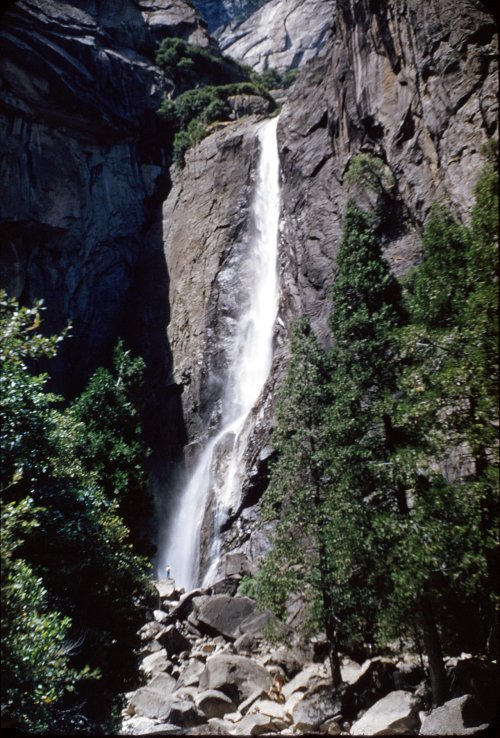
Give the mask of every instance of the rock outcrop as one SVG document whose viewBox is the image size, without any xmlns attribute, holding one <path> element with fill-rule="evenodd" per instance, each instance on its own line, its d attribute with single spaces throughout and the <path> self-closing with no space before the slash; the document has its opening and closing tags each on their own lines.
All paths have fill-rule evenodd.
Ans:
<svg viewBox="0 0 500 738">
<path fill-rule="evenodd" d="M 223 52 L 246 63 L 260 73 L 267 67 L 281 71 L 302 66 L 323 53 L 330 39 L 335 17 L 335 0 L 288 0 L 284 3 L 280 0 L 270 0 L 244 20 L 232 22 L 215 32 Z"/>
</svg>

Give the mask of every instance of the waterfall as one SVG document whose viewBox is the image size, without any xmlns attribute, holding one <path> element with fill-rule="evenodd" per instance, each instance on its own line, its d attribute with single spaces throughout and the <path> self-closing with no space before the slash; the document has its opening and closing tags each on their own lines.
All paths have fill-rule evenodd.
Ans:
<svg viewBox="0 0 500 738">
<path fill-rule="evenodd" d="M 222 410 L 218 428 L 199 453 L 170 523 L 165 550 L 161 558 L 163 566 L 168 565 L 178 585 L 191 590 L 204 576 L 205 585 L 216 571 L 220 547 L 219 531 L 229 512 L 237 508 L 241 492 L 242 461 L 251 428 L 250 415 L 261 393 L 270 371 L 272 360 L 272 342 L 278 302 L 277 263 L 277 251 L 280 198 L 279 185 L 279 163 L 276 133 L 278 119 L 274 118 L 261 125 L 258 132 L 261 150 L 253 199 L 250 210 L 250 239 L 240 271 L 249 295 L 239 319 L 229 355 L 228 375 L 222 400 Z M 208 572 L 200 572 L 200 534 L 211 489 L 215 499 L 214 534 Z"/>
</svg>

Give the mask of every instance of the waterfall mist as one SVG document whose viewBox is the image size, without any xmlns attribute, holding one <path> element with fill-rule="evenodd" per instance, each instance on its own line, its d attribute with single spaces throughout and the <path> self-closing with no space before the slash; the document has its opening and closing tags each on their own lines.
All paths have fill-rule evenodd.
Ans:
<svg viewBox="0 0 500 738">
<path fill-rule="evenodd" d="M 164 549 L 160 551 L 160 577 L 165 566 L 169 566 L 178 585 L 190 590 L 202 580 L 207 586 L 216 574 L 220 550 L 220 530 L 230 511 L 237 509 L 241 497 L 242 463 L 251 427 L 250 416 L 268 377 L 272 362 L 273 331 L 278 306 L 277 249 L 280 202 L 279 181 L 279 162 L 276 132 L 278 118 L 263 123 L 257 132 L 261 148 L 254 193 L 250 210 L 248 247 L 240 265 L 242 289 L 245 295 L 228 355 L 228 371 L 222 401 L 222 410 L 217 428 L 198 454 L 169 524 Z M 214 533 L 208 565 L 205 572 L 200 572 L 200 534 L 212 490 L 214 503 L 213 522 Z"/>
</svg>

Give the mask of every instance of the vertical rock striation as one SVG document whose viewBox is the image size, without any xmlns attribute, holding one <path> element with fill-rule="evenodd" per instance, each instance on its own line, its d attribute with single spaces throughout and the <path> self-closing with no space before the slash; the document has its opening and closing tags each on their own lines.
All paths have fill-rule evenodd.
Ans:
<svg viewBox="0 0 500 738">
<path fill-rule="evenodd" d="M 308 315 L 319 334 L 327 341 L 327 317 L 330 308 L 329 289 L 333 279 L 336 250 L 340 238 L 342 217 L 348 197 L 353 195 L 364 205 L 375 203 L 355 186 L 348 186 L 344 179 L 353 157 L 362 152 L 376 156 L 384 163 L 395 184 L 383 210 L 378 227 L 394 270 L 399 275 L 418 260 L 419 236 L 433 202 L 444 201 L 466 222 L 473 202 L 473 188 L 483 162 L 481 147 L 497 131 L 497 40 L 495 24 L 481 3 L 467 0 L 458 3 L 445 0 L 370 3 L 366 0 L 337 0 L 334 39 L 327 55 L 302 72 L 281 115 L 280 138 L 283 172 L 284 234 L 283 259 L 289 273 L 288 301 L 295 309 Z"/>
</svg>

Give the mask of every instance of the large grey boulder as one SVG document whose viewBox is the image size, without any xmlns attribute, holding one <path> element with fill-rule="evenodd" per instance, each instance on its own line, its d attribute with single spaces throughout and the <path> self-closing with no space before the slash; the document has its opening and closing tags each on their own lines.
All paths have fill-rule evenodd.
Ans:
<svg viewBox="0 0 500 738">
<path fill-rule="evenodd" d="M 375 658 L 364 662 L 357 677 L 346 687 L 342 700 L 342 714 L 349 720 L 355 719 L 360 710 L 366 710 L 376 702 L 396 688 L 394 677 L 397 670 L 395 664 L 386 658 Z"/>
<path fill-rule="evenodd" d="M 213 689 L 222 691 L 232 699 L 235 704 L 239 704 L 258 689 L 267 691 L 271 687 L 272 680 L 268 671 L 250 659 L 241 656 L 231 655 L 212 656 L 207 660 L 205 668 L 201 675 L 199 684 L 201 689 Z"/>
<path fill-rule="evenodd" d="M 132 694 L 129 700 L 129 711 L 132 715 L 136 715 L 154 719 L 164 720 L 169 716 L 171 708 L 171 702 L 170 697 L 176 685 L 176 680 L 167 674 L 161 673 L 154 677 L 146 686 L 142 687 Z"/>
<path fill-rule="evenodd" d="M 247 597 L 232 597 L 222 594 L 203 599 L 201 603 L 196 603 L 194 612 L 198 629 L 210 635 L 216 635 L 221 634 L 228 639 L 236 639 L 240 634 L 240 625 L 254 613 L 256 605 L 254 600 Z"/>
<path fill-rule="evenodd" d="M 205 690 L 196 696 L 195 704 L 207 718 L 221 718 L 226 714 L 236 710 L 236 706 L 228 696 L 222 692 L 217 690 Z"/>
<path fill-rule="evenodd" d="M 165 649 L 169 657 L 180 654 L 184 651 L 190 651 L 191 647 L 191 643 L 189 641 L 173 624 L 165 628 L 156 638 Z"/>
<path fill-rule="evenodd" d="M 481 732 L 488 728 L 488 724 L 482 721 L 482 714 L 481 707 L 471 695 L 464 695 L 447 702 L 432 711 L 422 722 L 419 734 L 423 736 L 446 735 L 473 735 Z"/>
<path fill-rule="evenodd" d="M 340 699 L 333 694 L 331 687 L 327 688 L 323 687 L 312 695 L 307 694 L 292 708 L 292 718 L 296 729 L 304 733 L 311 732 L 318 730 L 321 724 L 333 717 L 341 712 L 341 704 Z"/>
<path fill-rule="evenodd" d="M 140 670 L 147 676 L 153 676 L 159 673 L 166 671 L 168 666 L 170 663 L 165 649 L 161 649 L 148 655 L 143 659 L 140 665 Z"/>
<path fill-rule="evenodd" d="M 416 731 L 421 723 L 418 716 L 419 701 L 412 693 L 401 690 L 390 693 L 370 707 L 364 715 L 352 725 L 350 731 L 351 735 L 398 735 L 411 733 Z"/>
</svg>

